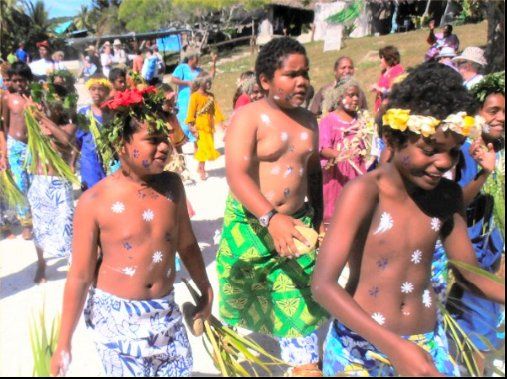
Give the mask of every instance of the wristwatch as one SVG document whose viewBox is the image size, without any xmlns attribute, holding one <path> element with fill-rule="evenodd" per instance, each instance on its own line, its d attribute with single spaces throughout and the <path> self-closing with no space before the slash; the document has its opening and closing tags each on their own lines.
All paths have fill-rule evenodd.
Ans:
<svg viewBox="0 0 507 379">
<path fill-rule="evenodd" d="M 273 209 L 267 213 L 259 218 L 258 220 L 261 226 L 264 227 L 268 227 L 270 221 L 273 216 L 278 213 L 275 209 Z"/>
</svg>

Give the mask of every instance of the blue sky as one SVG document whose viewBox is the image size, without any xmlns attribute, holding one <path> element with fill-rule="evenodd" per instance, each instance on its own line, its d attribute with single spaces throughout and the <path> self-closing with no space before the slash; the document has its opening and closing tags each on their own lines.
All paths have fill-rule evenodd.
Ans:
<svg viewBox="0 0 507 379">
<path fill-rule="evenodd" d="M 68 16 L 72 16 L 76 15 L 79 11 L 82 5 L 90 5 L 91 1 L 89 0 L 43 0 L 47 10 L 50 18 L 57 17 Z"/>
</svg>

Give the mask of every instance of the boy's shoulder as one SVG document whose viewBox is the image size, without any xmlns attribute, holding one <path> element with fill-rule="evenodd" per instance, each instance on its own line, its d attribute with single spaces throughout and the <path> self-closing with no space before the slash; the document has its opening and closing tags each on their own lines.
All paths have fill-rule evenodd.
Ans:
<svg viewBox="0 0 507 379">
<path fill-rule="evenodd" d="M 343 191 L 351 198 L 353 197 L 356 198 L 363 199 L 367 202 L 372 201 L 377 201 L 380 195 L 381 191 L 381 185 L 380 185 L 382 174 L 379 170 L 374 170 L 364 175 L 360 176 L 346 184 Z"/>
</svg>

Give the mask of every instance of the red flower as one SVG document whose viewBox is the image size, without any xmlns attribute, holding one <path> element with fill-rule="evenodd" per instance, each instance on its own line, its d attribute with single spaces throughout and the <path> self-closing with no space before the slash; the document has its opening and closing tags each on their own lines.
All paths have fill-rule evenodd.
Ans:
<svg viewBox="0 0 507 379">
<path fill-rule="evenodd" d="M 128 89 L 121 92 L 116 92 L 114 97 L 106 101 L 102 105 L 102 107 L 106 107 L 112 110 L 115 110 L 121 107 L 130 107 L 134 105 L 139 104 L 143 102 L 143 92 L 136 89 L 130 90 L 132 89 Z"/>
</svg>

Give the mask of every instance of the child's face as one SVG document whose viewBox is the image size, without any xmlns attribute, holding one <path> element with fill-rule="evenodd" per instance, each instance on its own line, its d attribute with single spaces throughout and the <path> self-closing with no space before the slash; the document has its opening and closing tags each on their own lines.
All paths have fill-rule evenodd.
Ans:
<svg viewBox="0 0 507 379">
<path fill-rule="evenodd" d="M 263 98 L 264 96 L 258 84 L 254 84 L 252 92 L 249 96 L 251 101 L 254 102 Z"/>
<path fill-rule="evenodd" d="M 268 93 L 268 97 L 275 102 L 282 108 L 293 108 L 301 106 L 306 99 L 309 82 L 309 69 L 307 57 L 302 54 L 290 54 L 284 60 L 281 68 L 275 70 L 274 77 L 270 80 L 263 74 L 260 75 L 262 87 Z"/>
<path fill-rule="evenodd" d="M 14 91 L 18 93 L 25 93 L 28 87 L 28 80 L 20 75 L 14 74 L 11 78 L 11 84 L 13 88 Z"/>
<path fill-rule="evenodd" d="M 171 151 L 171 145 L 169 144 L 167 135 L 162 133 L 150 133 L 147 124 L 143 123 L 139 129 L 133 134 L 129 142 L 126 142 L 122 150 L 122 160 L 135 172 L 140 176 L 153 175 L 163 172 L 165 166 Z"/>
<path fill-rule="evenodd" d="M 92 85 L 89 90 L 92 100 L 95 105 L 99 105 L 106 100 L 106 99 L 109 94 L 109 90 L 107 87 L 100 85 Z"/>
<path fill-rule="evenodd" d="M 125 77 L 120 76 L 115 79 L 113 83 L 113 86 L 116 91 L 123 91 L 125 90 L 127 85 Z"/>
<path fill-rule="evenodd" d="M 433 190 L 439 183 L 442 178 L 443 174 L 450 170 L 458 161 L 461 146 L 466 138 L 453 132 L 443 132 L 439 126 L 436 133 L 428 138 L 414 136 L 402 146 L 394 147 L 394 153 L 392 161 L 404 179 L 416 186 L 424 190 Z"/>
<path fill-rule="evenodd" d="M 356 112 L 358 108 L 359 104 L 359 89 L 356 87 L 349 87 L 345 92 L 345 93 L 341 99 L 341 105 L 345 111 L 347 111 Z"/>
<path fill-rule="evenodd" d="M 505 136 L 505 97 L 501 94 L 490 94 L 486 99 L 482 107 L 479 112 L 479 115 L 483 117 L 486 121 L 489 127 L 489 131 L 482 134 L 488 140 L 497 140 Z"/>
</svg>

